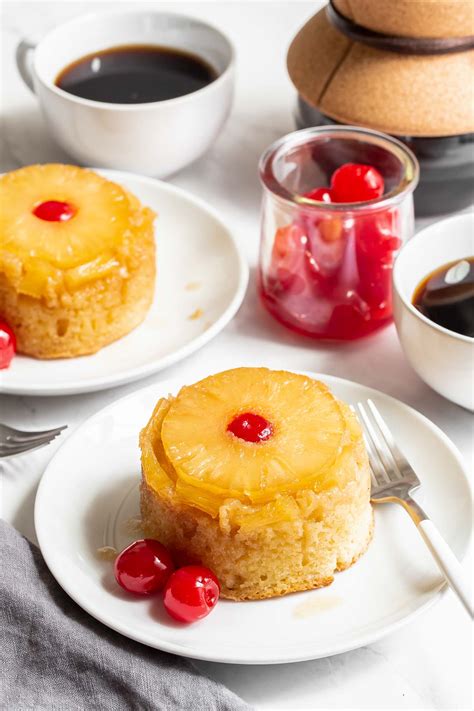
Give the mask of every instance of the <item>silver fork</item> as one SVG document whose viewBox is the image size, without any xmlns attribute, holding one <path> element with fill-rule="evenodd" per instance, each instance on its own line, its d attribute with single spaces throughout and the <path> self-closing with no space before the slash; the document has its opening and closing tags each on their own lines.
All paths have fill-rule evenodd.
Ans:
<svg viewBox="0 0 474 711">
<path fill-rule="evenodd" d="M 468 578 L 456 557 L 431 520 L 411 495 L 419 487 L 421 483 L 413 469 L 398 447 L 387 425 L 372 400 L 368 399 L 366 404 L 359 402 L 357 408 L 364 431 L 370 461 L 372 481 L 371 499 L 374 504 L 392 502 L 401 504 L 411 517 L 443 575 L 470 615 L 474 616 L 472 598 Z"/>
<path fill-rule="evenodd" d="M 48 444 L 56 438 L 67 426 L 64 426 L 53 429 L 40 431 L 23 431 L 15 429 L 4 424 L 0 424 L 0 458 L 15 456 Z"/>
</svg>

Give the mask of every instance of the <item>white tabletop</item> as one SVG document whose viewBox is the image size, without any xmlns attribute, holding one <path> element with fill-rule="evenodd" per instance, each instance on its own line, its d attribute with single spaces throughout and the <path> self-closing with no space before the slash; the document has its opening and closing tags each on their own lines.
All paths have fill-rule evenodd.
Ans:
<svg viewBox="0 0 474 711">
<path fill-rule="evenodd" d="M 331 658 L 282 666 L 250 667 L 199 662 L 198 666 L 260 709 L 469 709 L 472 703 L 471 678 L 472 652 L 470 627 L 458 601 L 448 592 L 439 604 L 396 633 L 371 646 Z M 233 112 L 221 136 L 206 156 L 170 181 L 209 201 L 232 227 L 253 269 L 257 265 L 260 191 L 256 169 L 259 153 L 276 138 L 294 128 L 292 117 L 294 92 L 285 70 L 285 53 L 291 37 L 321 2 L 133 2 L 133 8 L 146 5 L 192 14 L 211 21 L 230 36 L 238 52 L 237 88 Z M 70 429 L 116 398 L 165 377 L 177 375 L 186 383 L 208 373 L 239 365 L 259 365 L 316 371 L 345 377 L 382 390 L 417 408 L 442 428 L 457 445 L 469 464 L 473 458 L 472 418 L 469 413 L 441 398 L 421 381 L 406 362 L 393 326 L 367 340 L 346 346 L 322 345 L 298 338 L 275 323 L 258 302 L 253 279 L 244 303 L 234 321 L 211 343 L 179 365 L 139 383 L 89 395 L 48 398 L 0 396 L 1 420 L 26 429 L 43 428 L 67 423 Z M 3 4 L 2 33 L 2 117 L 0 171 L 7 171 L 29 163 L 68 160 L 45 131 L 36 100 L 22 83 L 14 66 L 14 48 L 22 37 L 37 39 L 48 29 L 73 16 L 94 9 L 111 7 L 111 3 L 58 2 L 11 2 Z M 44 468 L 58 444 L 3 464 L 1 483 L 2 516 L 34 541 L 33 507 L 36 488 Z"/>
</svg>

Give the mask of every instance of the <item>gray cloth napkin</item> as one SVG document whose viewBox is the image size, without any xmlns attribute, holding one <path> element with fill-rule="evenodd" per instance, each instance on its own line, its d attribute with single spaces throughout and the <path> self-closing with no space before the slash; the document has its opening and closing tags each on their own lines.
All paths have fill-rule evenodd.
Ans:
<svg viewBox="0 0 474 711">
<path fill-rule="evenodd" d="M 131 710 L 148 711 L 249 711 L 250 707 L 224 686 L 202 675 L 189 660 L 151 649 L 115 633 L 92 618 L 71 600 L 56 582 L 47 568 L 38 549 L 5 522 L 0 521 L 0 619 L 1 631 L 0 708 L 10 711 L 26 709 L 64 711 L 88 710 L 113 711 Z"/>
</svg>

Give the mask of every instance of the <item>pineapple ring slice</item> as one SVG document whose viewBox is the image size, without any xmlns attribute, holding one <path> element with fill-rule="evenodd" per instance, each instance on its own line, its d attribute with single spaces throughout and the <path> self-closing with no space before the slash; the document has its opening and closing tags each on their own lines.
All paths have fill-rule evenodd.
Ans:
<svg viewBox="0 0 474 711">
<path fill-rule="evenodd" d="M 62 269 L 69 269 L 91 261 L 100 255 L 114 250 L 123 241 L 123 229 L 128 226 L 130 214 L 130 204 L 124 189 L 91 171 L 73 166 L 52 164 L 54 165 L 31 166 L 6 174 L 0 178 L 0 197 L 2 208 L 0 219 L 0 231 L 4 248 L 11 250 L 26 259 L 33 257 L 48 262 L 53 266 Z M 69 221 L 48 222 L 33 215 L 34 207 L 49 199 L 68 203 L 78 210 Z"/>
<path fill-rule="evenodd" d="M 178 478 L 185 483 L 209 492 L 219 498 L 231 497 L 254 503 L 265 503 L 275 498 L 277 493 L 290 493 L 309 486 L 317 487 L 317 480 L 337 458 L 347 440 L 347 422 L 339 403 L 324 384 L 302 375 L 262 368 L 240 368 L 213 375 L 196 384 L 182 389 L 171 405 L 163 420 L 161 434 L 164 451 Z M 253 412 L 266 418 L 273 426 L 273 434 L 268 440 L 256 443 L 246 442 L 227 431 L 228 424 L 237 414 Z"/>
<path fill-rule="evenodd" d="M 166 491 L 171 492 L 172 490 L 173 480 L 163 461 L 161 441 L 161 429 L 163 420 L 169 409 L 171 403 L 168 399 L 164 398 L 158 401 L 155 407 L 152 415 L 146 427 L 141 431 L 140 436 L 141 460 L 143 473 L 146 479 L 147 483 L 154 491 L 162 494 Z"/>
<path fill-rule="evenodd" d="M 89 170 L 70 165 L 51 164 L 28 166 L 0 176 L 0 233 L 1 237 L 0 258 L 0 269 L 20 292 L 39 298 L 43 296 L 49 284 L 61 289 L 65 287 L 72 289 L 92 279 L 102 278 L 126 263 L 130 242 L 136 230 L 148 215 L 137 200 L 122 187 Z M 68 203 L 76 212 L 68 221 L 46 221 L 36 216 L 33 211 L 38 205 L 51 200 Z"/>
<path fill-rule="evenodd" d="M 176 480 L 176 475 L 164 452 L 161 437 L 162 423 L 171 405 L 172 399 L 163 398 L 159 400 L 147 425 L 140 433 L 140 440 L 142 471 L 148 486 L 164 499 L 168 498 L 185 504 L 194 506 L 215 518 L 219 513 L 219 508 L 222 502 L 210 493 L 198 488 Z"/>
</svg>

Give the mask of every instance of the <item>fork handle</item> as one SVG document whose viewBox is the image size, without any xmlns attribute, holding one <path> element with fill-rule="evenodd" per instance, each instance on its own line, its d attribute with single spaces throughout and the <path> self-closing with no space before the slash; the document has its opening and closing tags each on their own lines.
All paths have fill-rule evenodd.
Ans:
<svg viewBox="0 0 474 711">
<path fill-rule="evenodd" d="M 474 617 L 473 600 L 469 580 L 466 574 L 458 560 L 432 521 L 428 519 L 423 519 L 418 524 L 418 529 L 438 566 L 451 588 L 458 597 L 471 617 Z"/>
</svg>

